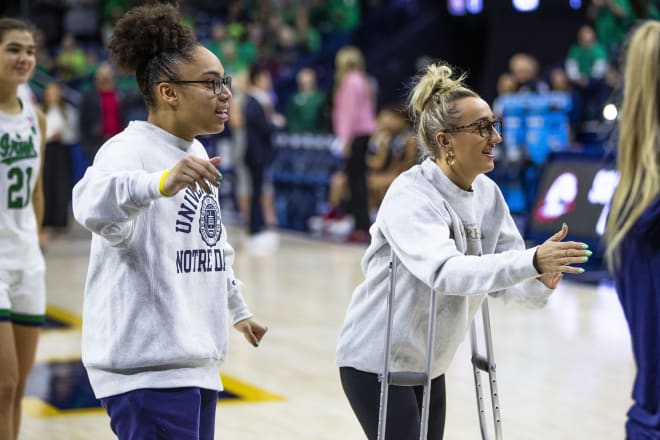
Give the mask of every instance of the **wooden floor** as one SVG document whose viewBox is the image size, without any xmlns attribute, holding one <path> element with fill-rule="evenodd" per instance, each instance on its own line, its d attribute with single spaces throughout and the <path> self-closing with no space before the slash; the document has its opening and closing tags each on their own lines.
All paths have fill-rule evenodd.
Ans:
<svg viewBox="0 0 660 440">
<path fill-rule="evenodd" d="M 235 271 L 245 283 L 245 296 L 254 314 L 271 328 L 259 349 L 249 346 L 236 332 L 232 332 L 228 359 L 222 373 L 262 393 L 265 398 L 218 405 L 216 438 L 226 440 L 260 439 L 271 440 L 364 439 L 363 435 L 342 393 L 334 360 L 336 336 L 353 288 L 361 279 L 359 261 L 364 250 L 362 246 L 332 244 L 291 234 L 281 234 L 281 248 L 275 257 L 253 257 L 242 251 L 243 232 L 231 227 L 230 238 L 238 252 Z M 515 305 L 506 305 L 494 300 L 490 302 L 504 435 L 507 440 L 574 440 L 578 439 L 623 440 L 623 429 L 634 370 L 626 326 L 612 287 L 606 282 L 597 287 L 563 281 L 545 309 L 530 311 Z M 79 320 L 90 239 L 85 232 L 77 230 L 52 238 L 46 251 L 48 302 L 51 307 Z M 32 402 L 26 402 L 20 440 L 67 439 L 113 439 L 106 416 L 102 411 L 34 412 Z M 447 375 L 448 403 L 446 439 L 479 439 L 469 345 L 463 343 Z M 45 331 L 38 348 L 38 363 L 80 358 L 80 331 L 75 328 Z"/>
</svg>

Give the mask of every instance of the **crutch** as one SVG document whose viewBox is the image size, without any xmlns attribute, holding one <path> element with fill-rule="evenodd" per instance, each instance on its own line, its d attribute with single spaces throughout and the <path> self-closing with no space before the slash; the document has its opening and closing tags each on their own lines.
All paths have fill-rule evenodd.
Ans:
<svg viewBox="0 0 660 440">
<path fill-rule="evenodd" d="M 427 440 L 431 383 L 431 364 L 434 348 L 434 341 L 436 322 L 436 293 L 432 288 L 430 295 L 430 308 L 428 328 L 425 369 L 424 373 L 414 372 L 390 372 L 389 365 L 389 356 L 391 341 L 391 334 L 393 318 L 393 311 L 394 293 L 396 281 L 396 272 L 398 261 L 392 250 L 389 267 L 389 291 L 387 299 L 387 326 L 386 330 L 383 373 L 379 378 L 381 383 L 378 430 L 378 440 L 385 440 L 389 385 L 408 386 L 423 386 L 423 392 L 422 411 L 420 423 L 420 440 Z"/>
<path fill-rule="evenodd" d="M 497 388 L 496 369 L 494 358 L 490 325 L 488 302 L 486 297 L 481 306 L 481 312 L 483 324 L 484 341 L 486 352 L 486 358 L 479 354 L 477 336 L 477 332 L 475 320 L 472 321 L 470 333 L 471 339 L 472 356 L 471 360 L 473 367 L 479 421 L 481 432 L 482 440 L 488 440 L 488 432 L 486 424 L 481 377 L 481 371 L 488 372 L 495 434 L 495 439 L 502 440 L 502 431 L 499 400 Z"/>
</svg>

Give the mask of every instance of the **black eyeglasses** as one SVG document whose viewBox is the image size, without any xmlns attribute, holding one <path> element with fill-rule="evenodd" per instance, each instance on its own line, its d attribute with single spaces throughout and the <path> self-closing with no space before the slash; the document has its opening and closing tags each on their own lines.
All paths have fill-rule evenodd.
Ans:
<svg viewBox="0 0 660 440">
<path fill-rule="evenodd" d="M 232 80 L 231 76 L 227 76 L 221 77 L 211 80 L 170 80 L 160 81 L 157 83 L 162 83 L 166 82 L 178 84 L 195 84 L 195 83 L 211 85 L 213 90 L 213 95 L 221 95 L 224 86 L 229 91 L 231 91 L 231 86 Z"/>
<path fill-rule="evenodd" d="M 480 120 L 476 122 L 469 124 L 460 126 L 450 129 L 446 130 L 446 132 L 454 132 L 465 131 L 465 130 L 473 127 L 477 127 L 479 132 L 480 136 L 486 139 L 491 138 L 494 129 L 498 135 L 502 136 L 502 129 L 503 123 L 502 118 L 497 118 L 493 120 Z"/>
</svg>

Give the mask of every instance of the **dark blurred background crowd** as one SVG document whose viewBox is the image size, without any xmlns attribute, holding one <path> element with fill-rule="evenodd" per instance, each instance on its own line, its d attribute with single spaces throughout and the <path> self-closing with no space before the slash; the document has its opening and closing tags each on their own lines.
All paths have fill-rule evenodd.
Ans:
<svg viewBox="0 0 660 440">
<path fill-rule="evenodd" d="M 540 170 L 551 154 L 560 151 L 595 151 L 607 155 L 609 138 L 616 119 L 621 54 L 628 31 L 641 20 L 660 19 L 658 0 L 572 0 L 540 1 L 538 11 L 518 12 L 509 1 L 351 0 L 199 0 L 178 2 L 182 14 L 205 46 L 217 55 L 232 80 L 233 99 L 229 127 L 220 135 L 201 138 L 210 153 L 222 155 L 224 214 L 247 227 L 249 248 L 256 253 L 270 253 L 277 247 L 276 229 L 283 228 L 304 231 L 342 241 L 368 242 L 367 230 L 389 183 L 418 159 L 412 126 L 403 107 L 409 79 L 434 59 L 443 59 L 469 72 L 468 84 L 492 103 L 494 112 L 504 118 L 504 142 L 497 148 L 496 169 L 491 175 L 500 185 L 513 212 L 525 217 L 534 203 Z M 23 0 L 3 3 L 2 16 L 23 16 L 37 26 L 37 71 L 22 96 L 43 106 L 48 122 L 46 163 L 44 173 L 47 205 L 46 230 L 55 233 L 68 228 L 70 186 L 80 177 L 103 141 L 122 130 L 128 121 L 147 117 L 133 76 L 117 71 L 107 60 L 106 47 L 117 19 L 140 0 Z"/>
</svg>

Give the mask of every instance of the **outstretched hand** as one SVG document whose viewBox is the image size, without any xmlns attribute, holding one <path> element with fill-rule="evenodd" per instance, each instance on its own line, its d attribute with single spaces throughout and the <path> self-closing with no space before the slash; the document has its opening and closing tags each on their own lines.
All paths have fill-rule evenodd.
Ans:
<svg viewBox="0 0 660 440">
<path fill-rule="evenodd" d="M 247 318 L 235 324 L 234 327 L 243 334 L 247 341 L 255 347 L 258 347 L 260 342 L 265 334 L 268 330 L 268 327 L 259 323 L 255 320 L 251 318 Z"/>
<path fill-rule="evenodd" d="M 579 274 L 584 272 L 584 269 L 571 266 L 574 264 L 585 263 L 592 254 L 585 243 L 569 241 L 563 242 L 568 233 L 568 226 L 563 224 L 562 229 L 556 233 L 538 247 L 534 257 L 534 265 L 538 272 L 543 274 L 537 279 L 549 288 L 555 289 L 563 277 L 562 272 Z"/>
<path fill-rule="evenodd" d="M 214 157 L 210 159 L 203 159 L 192 155 L 188 155 L 179 161 L 170 171 L 163 183 L 163 189 L 167 195 L 174 195 L 183 189 L 188 188 L 195 193 L 199 187 L 207 193 L 211 193 L 210 185 L 218 186 L 221 179 L 221 175 L 216 167 L 220 162 L 220 157 Z"/>
</svg>

